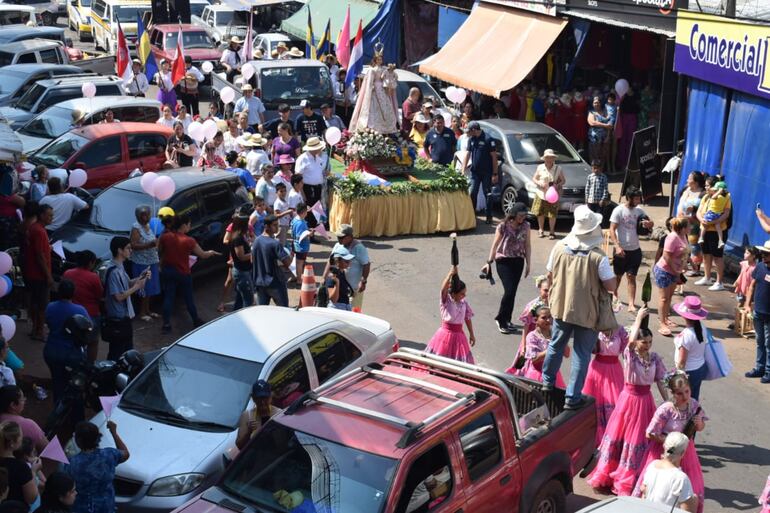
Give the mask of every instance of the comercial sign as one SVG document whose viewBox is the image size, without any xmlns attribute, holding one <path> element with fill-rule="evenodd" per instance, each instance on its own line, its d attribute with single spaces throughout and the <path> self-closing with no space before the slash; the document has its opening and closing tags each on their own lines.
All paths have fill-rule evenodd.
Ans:
<svg viewBox="0 0 770 513">
<path fill-rule="evenodd" d="M 562 8 L 566 5 L 567 0 L 535 0 L 531 1 L 527 0 L 482 0 L 486 2 L 492 3 L 514 8 L 522 9 L 542 14 L 553 16 L 557 16 L 557 7 Z"/>
<path fill-rule="evenodd" d="M 673 34 L 675 30 L 677 13 L 678 9 L 686 9 L 688 5 L 688 0 L 567 0 L 567 14 L 582 14 L 588 18 L 594 18 L 609 24 L 632 26 L 657 32 Z"/>
<path fill-rule="evenodd" d="M 768 99 L 770 99 L 770 53 L 768 49 L 770 42 L 770 27 L 741 22 L 718 16 L 682 11 L 677 23 L 674 69 L 680 73 Z"/>
</svg>

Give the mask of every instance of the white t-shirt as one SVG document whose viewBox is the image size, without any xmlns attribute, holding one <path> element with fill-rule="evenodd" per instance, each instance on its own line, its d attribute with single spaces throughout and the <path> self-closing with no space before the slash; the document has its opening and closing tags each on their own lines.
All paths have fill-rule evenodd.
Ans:
<svg viewBox="0 0 770 513">
<path fill-rule="evenodd" d="M 604 256 L 599 263 L 598 272 L 600 280 L 607 281 L 615 277 L 614 272 L 609 262 L 608 258 Z M 557 244 L 552 249 L 546 264 L 546 270 L 551 273 L 553 269 L 554 251 L 559 245 Z M 565 246 L 566 252 L 571 252 L 573 251 Z"/>
<path fill-rule="evenodd" d="M 155 123 L 169 128 L 173 128 L 173 126 L 176 122 L 176 118 L 167 118 L 163 116 L 157 120 Z"/>
<path fill-rule="evenodd" d="M 685 364 L 684 370 L 688 372 L 698 370 L 705 364 L 706 338 L 706 327 L 702 325 L 704 341 L 700 344 L 692 327 L 686 328 L 674 338 L 675 350 L 674 361 L 678 362 L 678 351 L 682 346 L 688 351 L 687 360 Z"/>
<path fill-rule="evenodd" d="M 50 181 L 51 178 L 59 178 L 60 182 L 61 182 L 62 188 L 66 188 L 68 184 L 68 180 L 69 174 L 66 169 L 60 168 L 56 168 L 52 169 L 49 169 L 48 174 L 48 180 Z"/>
<path fill-rule="evenodd" d="M 690 499 L 693 495 L 693 491 L 691 483 L 687 475 L 680 468 L 665 468 L 661 469 L 657 468 L 657 463 L 653 462 L 647 468 L 643 477 L 643 484 L 646 489 L 645 496 L 646 500 L 653 502 L 670 506 L 677 505 Z"/>
<path fill-rule="evenodd" d="M 261 176 L 261 170 L 263 165 L 271 163 L 270 159 L 265 151 L 261 149 L 256 150 L 252 149 L 246 154 L 246 169 L 253 175 L 257 175 Z"/>
<path fill-rule="evenodd" d="M 323 152 L 315 156 L 306 151 L 300 155 L 296 161 L 295 168 L 295 172 L 301 174 L 306 185 L 321 185 L 325 182 L 324 174 L 329 165 L 328 155 Z"/>
<path fill-rule="evenodd" d="M 612 211 L 609 222 L 617 224 L 617 237 L 621 248 L 626 251 L 632 251 L 640 248 L 637 230 L 637 222 L 639 217 L 645 213 L 641 208 L 637 207 L 630 209 L 625 205 L 619 205 Z"/>
<path fill-rule="evenodd" d="M 39 201 L 41 205 L 50 205 L 53 209 L 53 222 L 46 227 L 47 230 L 52 232 L 58 229 L 71 219 L 74 212 L 79 211 L 87 207 L 87 203 L 71 193 L 62 193 L 58 194 L 49 194 Z"/>
<path fill-rule="evenodd" d="M 304 199 L 301 193 L 298 192 L 293 189 L 291 189 L 288 194 L 287 201 L 289 208 L 293 208 L 296 209 L 297 205 L 304 202 Z"/>
<path fill-rule="evenodd" d="M 273 205 L 275 216 L 289 209 L 290 207 L 287 201 L 285 201 L 277 197 Z M 279 218 L 279 226 L 286 226 L 288 227 L 291 223 L 291 216 L 286 215 Z"/>
</svg>

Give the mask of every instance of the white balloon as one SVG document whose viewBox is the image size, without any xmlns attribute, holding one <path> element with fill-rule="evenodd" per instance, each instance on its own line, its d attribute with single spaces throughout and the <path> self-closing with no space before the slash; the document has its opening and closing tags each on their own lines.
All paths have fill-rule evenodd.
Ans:
<svg viewBox="0 0 770 513">
<path fill-rule="evenodd" d="M 333 145 L 337 144 L 341 139 L 342 134 L 339 128 L 333 126 L 326 129 L 324 136 L 328 144 Z"/>
<path fill-rule="evenodd" d="M 87 174 L 85 170 L 81 169 L 75 169 L 71 171 L 68 179 L 68 183 L 70 187 L 82 187 L 87 181 Z"/>
<path fill-rule="evenodd" d="M 460 103 L 466 99 L 467 93 L 463 88 L 452 87 L 447 89 L 447 97 L 454 103 Z"/>
<path fill-rule="evenodd" d="M 94 83 L 92 82 L 86 82 L 81 86 L 81 90 L 83 94 L 84 97 L 89 98 L 93 98 L 96 94 L 96 87 Z"/>
<path fill-rule="evenodd" d="M 158 177 L 157 173 L 152 172 L 148 172 L 143 174 L 140 180 L 140 184 L 144 192 L 152 196 L 153 188 L 153 183 Z"/>
<path fill-rule="evenodd" d="M 211 119 L 209 119 L 204 122 L 202 126 L 204 135 L 206 139 L 210 140 L 214 138 L 214 137 L 218 131 L 218 127 L 215 121 Z"/>
<path fill-rule="evenodd" d="M 207 74 L 212 72 L 214 68 L 213 64 L 209 61 L 204 61 L 201 66 L 201 69 L 203 73 Z"/>
<path fill-rule="evenodd" d="M 449 101 L 454 103 L 453 99 L 452 99 L 454 95 L 454 92 L 457 88 L 454 86 L 448 86 L 445 90 L 445 96 Z"/>
<path fill-rule="evenodd" d="M 622 78 L 616 81 L 615 86 L 615 91 L 617 92 L 618 96 L 622 98 L 628 91 L 630 87 L 628 81 Z"/>
<path fill-rule="evenodd" d="M 231 87 L 227 86 L 222 89 L 220 93 L 220 97 L 224 104 L 228 104 L 234 101 L 235 95 L 235 91 Z"/>
<path fill-rule="evenodd" d="M 187 133 L 191 138 L 197 142 L 201 142 L 205 137 L 203 124 L 197 121 L 193 121 L 188 127 Z"/>
<path fill-rule="evenodd" d="M 242 66 L 241 71 L 242 76 L 247 80 L 248 80 L 255 74 L 256 70 L 253 65 L 249 64 L 251 63 L 247 63 Z"/>
</svg>

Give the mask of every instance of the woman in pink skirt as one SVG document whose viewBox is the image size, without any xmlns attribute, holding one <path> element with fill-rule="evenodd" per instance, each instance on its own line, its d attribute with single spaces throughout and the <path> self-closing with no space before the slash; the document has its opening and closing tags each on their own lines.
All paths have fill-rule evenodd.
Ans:
<svg viewBox="0 0 770 513">
<path fill-rule="evenodd" d="M 453 266 L 442 284 L 440 295 L 440 312 L 442 324 L 428 343 L 426 351 L 438 355 L 469 363 L 475 363 L 470 348 L 476 343 L 471 319 L 474 313 L 466 300 L 466 287 L 457 274 L 457 267 Z M 468 339 L 463 330 L 463 321 L 466 325 L 469 333 Z"/>
<path fill-rule="evenodd" d="M 759 503 L 762 507 L 760 513 L 770 513 L 770 474 L 767 479 L 765 487 L 759 499 Z"/>
<path fill-rule="evenodd" d="M 646 429 L 655 414 L 655 403 L 650 389 L 653 382 L 657 383 L 662 397 L 667 397 L 662 381 L 666 370 L 661 358 L 657 353 L 651 352 L 652 334 L 649 329 L 640 328 L 638 321 L 648 314 L 648 309 L 642 308 L 632 331 L 629 343 L 623 352 L 624 389 L 619 395 L 615 409 L 610 418 L 599 448 L 598 464 L 587 480 L 588 484 L 601 493 L 609 489 L 617 495 L 625 496 L 631 495 L 634 486 L 642 470 L 643 459 L 649 443 L 645 435 Z"/>
<path fill-rule="evenodd" d="M 506 372 L 528 378 L 542 383 L 542 368 L 546 353 L 551 337 L 551 330 L 553 323 L 553 318 L 547 305 L 538 305 L 533 313 L 535 320 L 535 328 L 528 333 L 525 342 L 525 351 L 524 353 L 526 361 L 524 367 L 520 370 L 509 368 Z M 566 385 L 559 370 L 556 379 L 556 387 L 565 389 Z M 569 347 L 565 347 L 565 356 L 569 357 Z"/>
<path fill-rule="evenodd" d="M 538 296 L 527 303 L 518 320 L 522 323 L 522 338 L 514 358 L 514 363 L 524 351 L 527 335 L 536 328 L 534 309 L 535 310 L 540 306 L 548 306 L 548 297 L 550 286 L 547 275 L 538 275 L 534 280 L 539 292 Z M 514 368 L 513 363 L 506 372 L 517 375 L 522 375 L 522 371 Z"/>
<path fill-rule="evenodd" d="M 679 371 L 667 377 L 666 383 L 672 395 L 672 400 L 665 402 L 658 407 L 646 431 L 646 437 L 650 440 L 641 475 L 644 476 L 644 470 L 651 462 L 661 458 L 663 451 L 663 444 L 667 435 L 672 432 L 684 433 L 690 421 L 695 432 L 704 430 L 706 418 L 702 409 L 692 396 L 689 382 L 685 373 Z M 703 475 L 700 463 L 692 437 L 681 461 L 681 468 L 687 475 L 691 483 L 693 491 L 699 498 L 697 513 L 702 513 L 705 489 Z M 641 478 L 634 489 L 634 496 L 641 497 Z"/>
</svg>

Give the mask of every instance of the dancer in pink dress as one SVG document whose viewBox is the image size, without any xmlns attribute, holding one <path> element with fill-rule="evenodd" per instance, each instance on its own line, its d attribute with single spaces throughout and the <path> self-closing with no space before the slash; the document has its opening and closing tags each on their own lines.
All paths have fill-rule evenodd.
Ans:
<svg viewBox="0 0 770 513">
<path fill-rule="evenodd" d="M 525 354 L 526 362 L 523 368 L 519 371 L 509 368 L 506 372 L 522 376 L 531 379 L 535 381 L 542 382 L 542 368 L 546 353 L 551 337 L 551 328 L 553 324 L 553 319 L 549 309 L 546 305 L 541 305 L 536 308 L 533 316 L 535 319 L 535 329 L 529 332 L 526 338 L 525 345 Z M 566 389 L 566 385 L 559 370 L 556 379 L 556 387 Z M 565 356 L 569 357 L 569 347 L 565 348 Z"/>
<path fill-rule="evenodd" d="M 538 275 L 534 280 L 539 292 L 538 296 L 527 303 L 518 320 L 522 323 L 522 338 L 512 364 L 506 371 L 511 374 L 518 375 L 523 375 L 521 370 L 514 367 L 514 364 L 521 354 L 523 354 L 527 335 L 536 328 L 534 311 L 540 306 L 548 306 L 548 297 L 550 286 L 547 275 Z"/>
<path fill-rule="evenodd" d="M 642 470 L 643 459 L 649 443 L 644 432 L 655 414 L 655 403 L 650 389 L 653 382 L 657 383 L 662 397 L 668 398 L 662 382 L 666 370 L 660 355 L 650 351 L 652 340 L 652 334 L 648 328 L 640 328 L 638 321 L 633 327 L 629 343 L 623 352 L 624 389 L 619 395 L 615 409 L 610 418 L 599 448 L 598 465 L 586 480 L 597 492 L 604 492 L 609 489 L 617 495 L 625 496 L 631 495 L 634 486 Z M 648 309 L 642 308 L 643 314 L 636 318 L 640 319 L 648 314 Z"/>
<path fill-rule="evenodd" d="M 702 409 L 696 400 L 691 397 L 691 391 L 689 382 L 685 373 L 679 371 L 667 376 L 666 383 L 672 395 L 672 400 L 665 402 L 658 407 L 646 431 L 646 436 L 650 441 L 640 476 L 644 476 L 644 471 L 651 462 L 660 459 L 663 453 L 663 444 L 667 435 L 672 432 L 679 432 L 693 437 L 695 432 L 704 430 L 706 418 Z M 697 513 L 702 513 L 705 488 L 702 470 L 693 440 L 691 437 L 681 462 L 681 470 L 685 472 L 690 480 L 693 491 L 699 498 Z M 642 497 L 641 487 L 643 479 L 639 478 L 632 494 L 637 497 Z"/>
<path fill-rule="evenodd" d="M 764 489 L 759 499 L 759 503 L 762 507 L 760 513 L 770 513 L 770 475 L 769 475 Z"/>
<path fill-rule="evenodd" d="M 426 351 L 438 355 L 469 363 L 475 363 L 470 348 L 476 343 L 471 319 L 474 313 L 466 300 L 466 287 L 457 274 L 457 267 L 453 266 L 442 284 L 440 296 L 440 312 L 442 324 L 428 343 Z M 470 334 L 468 339 L 463 330 L 463 321 L 466 325 Z"/>
</svg>

